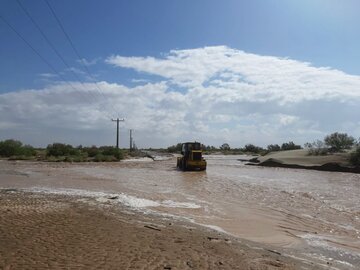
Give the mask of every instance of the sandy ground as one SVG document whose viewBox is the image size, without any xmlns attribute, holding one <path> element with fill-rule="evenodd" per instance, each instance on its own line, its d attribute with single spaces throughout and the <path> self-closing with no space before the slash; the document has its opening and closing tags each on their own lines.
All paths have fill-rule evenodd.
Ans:
<svg viewBox="0 0 360 270">
<path fill-rule="evenodd" d="M 255 269 L 300 269 L 302 264 L 284 257 L 272 250 L 252 246 L 248 243 L 204 228 L 168 219 L 160 219 L 153 216 L 128 211 L 119 206 L 100 205 L 88 198 L 40 193 L 31 193 L 8 189 L 1 189 L 0 194 L 0 269 Z"/>
<path fill-rule="evenodd" d="M 345 166 L 348 165 L 348 159 L 349 153 L 337 153 L 326 155 L 308 155 L 308 150 L 304 149 L 300 149 L 298 150 L 292 150 L 286 151 L 272 152 L 264 156 L 259 157 L 258 160 L 262 162 L 271 158 L 278 160 L 285 164 L 295 164 L 304 166 L 321 165 L 328 163 L 337 163 Z"/>
</svg>

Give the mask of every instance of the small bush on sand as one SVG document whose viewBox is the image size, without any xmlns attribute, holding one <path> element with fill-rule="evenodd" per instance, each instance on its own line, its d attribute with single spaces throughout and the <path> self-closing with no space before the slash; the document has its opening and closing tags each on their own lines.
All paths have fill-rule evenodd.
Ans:
<svg viewBox="0 0 360 270">
<path fill-rule="evenodd" d="M 309 155 L 325 155 L 329 153 L 328 149 L 323 141 L 319 140 L 317 140 L 311 143 L 305 143 L 305 145 L 304 145 L 307 150 Z"/>
<path fill-rule="evenodd" d="M 123 159 L 123 152 L 119 149 L 115 147 L 107 146 L 102 146 L 104 147 L 100 147 L 100 149 L 103 155 L 106 156 L 113 156 L 116 160 L 120 160 Z"/>
<path fill-rule="evenodd" d="M 70 145 L 59 143 L 48 144 L 46 151 L 47 149 L 47 156 L 52 156 L 56 157 L 70 155 L 70 153 L 73 149 L 74 148 Z"/>
<path fill-rule="evenodd" d="M 114 156 L 99 154 L 98 154 L 94 157 L 94 161 L 97 162 L 103 162 L 118 161 Z"/>
<path fill-rule="evenodd" d="M 96 155 L 101 153 L 101 152 L 96 146 L 92 146 L 90 147 L 86 147 L 82 149 L 82 151 L 87 153 L 89 157 L 95 157 Z"/>
<path fill-rule="evenodd" d="M 360 164 L 360 147 L 357 147 L 355 151 L 356 152 L 351 153 L 350 156 L 350 161 L 351 165 L 355 166 L 359 166 Z"/>
</svg>

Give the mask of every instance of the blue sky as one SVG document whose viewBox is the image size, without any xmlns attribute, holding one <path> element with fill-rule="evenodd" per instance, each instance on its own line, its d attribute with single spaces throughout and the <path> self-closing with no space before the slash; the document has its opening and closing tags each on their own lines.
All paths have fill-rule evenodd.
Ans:
<svg viewBox="0 0 360 270">
<path fill-rule="evenodd" d="M 49 1 L 80 54 L 96 79 L 97 84 L 87 76 L 44 1 L 20 1 L 73 70 L 67 69 L 47 44 L 16 1 L 5 0 L 0 2 L 0 13 L 61 75 L 61 79 L 0 19 L 0 111 L 0 139 L 15 138 L 37 145 L 45 145 L 55 140 L 76 144 L 113 144 L 113 123 L 102 124 L 116 111 L 129 119 L 122 125 L 122 137 L 127 136 L 128 128 L 134 128 L 139 146 L 164 146 L 188 139 L 196 139 L 208 144 L 219 145 L 226 141 L 232 146 L 240 146 L 249 143 L 264 145 L 291 140 L 300 143 L 320 138 L 332 131 L 347 131 L 356 137 L 360 136 L 357 117 L 359 111 L 355 102 L 359 98 L 360 36 L 358 31 L 360 2 L 335 0 L 301 1 L 80 1 Z M 198 110 L 202 115 L 193 119 L 189 113 L 176 114 L 176 110 Z M 38 115 L 53 117 L 56 123 Z M 74 73 L 83 81 L 81 85 L 74 77 Z M 64 84 L 63 79 L 71 82 L 75 87 Z M 200 105 L 199 97 L 209 103 Z M 26 97 L 35 101 L 24 104 Z M 330 114 L 336 122 L 327 121 Z M 10 107 L 10 101 L 19 101 Z M 260 68 L 265 62 L 267 69 Z M 309 110 L 318 112 L 309 115 Z"/>
</svg>

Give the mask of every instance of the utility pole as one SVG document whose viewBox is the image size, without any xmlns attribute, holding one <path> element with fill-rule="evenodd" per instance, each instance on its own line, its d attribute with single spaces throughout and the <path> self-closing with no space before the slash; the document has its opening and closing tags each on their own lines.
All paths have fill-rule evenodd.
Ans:
<svg viewBox="0 0 360 270">
<path fill-rule="evenodd" d="M 132 150 L 133 146 L 132 142 L 133 140 L 132 135 L 132 131 L 134 130 L 130 129 L 130 153 Z"/>
<path fill-rule="evenodd" d="M 117 122 L 117 132 L 116 143 L 116 147 L 119 148 L 119 122 L 122 121 L 122 122 L 126 120 L 125 119 L 121 119 L 117 118 L 118 119 L 111 119 L 111 121 Z"/>
</svg>

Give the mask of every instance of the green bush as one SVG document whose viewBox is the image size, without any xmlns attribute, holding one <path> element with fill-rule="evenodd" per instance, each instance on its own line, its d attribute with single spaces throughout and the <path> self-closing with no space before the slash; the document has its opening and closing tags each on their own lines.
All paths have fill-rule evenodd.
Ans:
<svg viewBox="0 0 360 270">
<path fill-rule="evenodd" d="M 281 150 L 281 147 L 277 144 L 271 144 L 267 146 L 267 150 L 270 152 L 279 151 Z"/>
<path fill-rule="evenodd" d="M 34 160 L 34 156 L 30 156 L 20 155 L 18 156 L 13 156 L 9 157 L 9 160 Z"/>
<path fill-rule="evenodd" d="M 181 151 L 182 143 L 178 143 L 175 145 L 169 146 L 167 149 L 167 150 L 169 153 L 173 153 L 180 152 Z"/>
<path fill-rule="evenodd" d="M 86 161 L 86 157 L 85 159 L 84 157 L 80 155 L 77 155 L 73 156 L 66 156 L 64 160 L 66 162 L 82 162 Z"/>
<path fill-rule="evenodd" d="M 264 149 L 260 147 L 256 146 L 252 144 L 246 144 L 242 150 L 244 151 L 242 152 L 258 153 L 259 153 L 263 151 L 264 151 Z"/>
<path fill-rule="evenodd" d="M 287 143 L 283 143 L 281 146 L 281 150 L 285 151 L 290 150 L 295 150 L 303 148 L 299 145 L 297 145 L 293 142 L 291 141 Z"/>
<path fill-rule="evenodd" d="M 34 156 L 36 155 L 36 151 L 33 147 L 29 145 L 26 145 L 24 146 L 19 149 L 19 153 L 16 155 L 19 155 L 27 157 Z"/>
<path fill-rule="evenodd" d="M 21 142 L 16 140 L 10 139 L 9 140 L 1 141 L 0 144 L 0 156 L 5 157 L 20 156 L 27 157 L 34 156 L 36 153 L 35 149 L 32 146 L 28 145 L 23 146 Z"/>
<path fill-rule="evenodd" d="M 360 147 L 357 147 L 355 151 L 356 152 L 351 153 L 350 156 L 350 161 L 351 165 L 355 166 L 359 166 L 360 164 Z"/>
<path fill-rule="evenodd" d="M 70 155 L 75 154 L 75 153 L 80 150 L 75 149 L 70 145 L 59 143 L 48 144 L 46 151 L 47 149 L 47 156 L 52 156 L 56 157 Z"/>
<path fill-rule="evenodd" d="M 91 146 L 93 147 L 87 147 L 82 149 L 83 152 L 86 152 L 89 157 L 95 157 L 96 155 L 101 153 L 101 151 L 95 146 Z"/>
<path fill-rule="evenodd" d="M 94 161 L 97 162 L 103 162 L 118 161 L 118 159 L 113 156 L 109 155 L 98 154 L 94 157 Z"/>
<path fill-rule="evenodd" d="M 21 147 L 22 147 L 22 142 L 10 139 L 8 140 L 7 140 L 0 142 L 0 155 L 6 157 L 14 156 L 15 155 L 19 152 Z"/>
<path fill-rule="evenodd" d="M 107 156 L 111 156 L 115 157 L 115 159 L 119 160 L 123 159 L 123 152 L 119 149 L 114 147 L 108 146 L 102 146 L 104 147 L 100 147 L 100 148 L 102 155 Z"/>
</svg>

